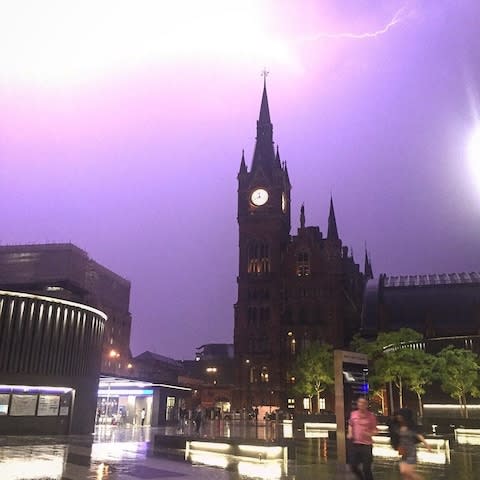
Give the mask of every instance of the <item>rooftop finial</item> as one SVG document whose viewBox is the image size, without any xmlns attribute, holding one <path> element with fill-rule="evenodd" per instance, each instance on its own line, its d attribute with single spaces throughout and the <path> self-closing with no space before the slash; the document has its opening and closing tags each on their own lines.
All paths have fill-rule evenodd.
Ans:
<svg viewBox="0 0 480 480">
<path fill-rule="evenodd" d="M 266 78 L 270 72 L 265 68 L 264 68 L 261 73 L 261 76 L 265 77 L 264 78 L 264 87 L 266 87 Z"/>
</svg>

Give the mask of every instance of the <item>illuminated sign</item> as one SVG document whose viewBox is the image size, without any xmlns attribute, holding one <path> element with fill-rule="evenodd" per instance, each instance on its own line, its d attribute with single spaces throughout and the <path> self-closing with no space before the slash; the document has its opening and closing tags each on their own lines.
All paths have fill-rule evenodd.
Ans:
<svg viewBox="0 0 480 480">
<path fill-rule="evenodd" d="M 52 393 L 67 393 L 72 391 L 72 388 L 64 387 L 37 386 L 17 385 L 0 385 L 0 391 L 17 392 L 21 392 Z"/>
<path fill-rule="evenodd" d="M 113 397 L 111 396 L 128 395 L 136 396 L 143 395 L 153 395 L 153 389 L 118 389 L 112 390 L 98 389 L 98 396 L 104 396 L 104 397 L 108 396 Z"/>
</svg>

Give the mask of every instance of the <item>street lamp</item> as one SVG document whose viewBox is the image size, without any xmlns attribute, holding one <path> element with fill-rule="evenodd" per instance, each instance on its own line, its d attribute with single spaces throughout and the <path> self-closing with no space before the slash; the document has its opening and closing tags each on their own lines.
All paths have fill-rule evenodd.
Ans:
<svg viewBox="0 0 480 480">
<path fill-rule="evenodd" d="M 119 354 L 116 350 L 112 349 L 109 353 L 110 358 L 119 358 L 120 356 L 120 352 Z"/>
<path fill-rule="evenodd" d="M 216 375 L 217 373 L 217 368 L 215 367 L 207 367 L 206 369 L 206 373 L 210 376 L 212 376 L 213 380 L 213 384 L 216 385 L 217 383 Z"/>
</svg>

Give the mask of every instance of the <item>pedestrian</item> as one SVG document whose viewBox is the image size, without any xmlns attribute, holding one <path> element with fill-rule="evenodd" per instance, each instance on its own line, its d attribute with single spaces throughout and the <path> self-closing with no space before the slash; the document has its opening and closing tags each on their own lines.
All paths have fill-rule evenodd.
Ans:
<svg viewBox="0 0 480 480">
<path fill-rule="evenodd" d="M 194 418 L 195 426 L 195 430 L 198 435 L 200 432 L 201 425 L 202 421 L 202 411 L 200 406 L 198 406 L 195 412 Z"/>
<path fill-rule="evenodd" d="M 101 409 L 99 406 L 96 411 L 96 416 L 95 423 L 98 425 L 100 423 L 101 415 Z"/>
<path fill-rule="evenodd" d="M 141 426 L 144 426 L 145 422 L 146 415 L 146 411 L 144 407 L 141 411 Z"/>
<path fill-rule="evenodd" d="M 368 400 L 364 397 L 358 397 L 356 404 L 358 409 L 351 413 L 348 423 L 348 430 L 347 437 L 351 442 L 350 448 L 349 463 L 352 471 L 359 480 L 373 480 L 373 476 L 371 468 L 373 460 L 372 449 L 372 437 L 377 431 L 377 423 L 375 415 L 368 410 Z"/>
<path fill-rule="evenodd" d="M 402 408 L 396 414 L 394 420 L 390 423 L 389 428 L 392 446 L 397 449 L 401 457 L 399 467 L 402 478 L 406 480 L 421 480 L 423 477 L 416 472 L 417 454 L 416 444 L 421 443 L 431 452 L 431 448 L 422 435 L 418 433 L 414 420 L 412 411 L 406 408 Z"/>
<path fill-rule="evenodd" d="M 184 431 L 184 427 L 186 422 L 186 411 L 184 408 L 180 407 L 179 409 L 178 418 L 178 425 L 177 430 L 181 433 L 185 432 Z"/>
</svg>

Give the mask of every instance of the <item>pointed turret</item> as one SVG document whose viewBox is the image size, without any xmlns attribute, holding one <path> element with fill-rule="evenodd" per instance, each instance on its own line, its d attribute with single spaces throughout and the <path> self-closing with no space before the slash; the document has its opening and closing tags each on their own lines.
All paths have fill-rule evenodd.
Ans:
<svg viewBox="0 0 480 480">
<path fill-rule="evenodd" d="M 286 160 L 283 164 L 283 167 L 285 175 L 285 180 L 288 188 L 292 187 L 291 186 L 287 165 L 287 164 Z"/>
<path fill-rule="evenodd" d="M 254 171 L 261 166 L 265 172 L 271 172 L 273 167 L 277 166 L 276 163 L 276 157 L 273 145 L 273 127 L 270 118 L 266 85 L 266 80 L 265 80 L 259 116 L 257 123 L 257 133 L 255 149 L 253 158 L 251 171 Z"/>
<path fill-rule="evenodd" d="M 280 167 L 281 169 L 281 162 L 279 152 L 279 148 L 277 144 L 276 148 L 275 163 L 276 168 L 277 167 Z"/>
<path fill-rule="evenodd" d="M 247 173 L 247 167 L 245 161 L 244 151 L 242 148 L 242 154 L 240 167 L 239 171 L 239 175 Z"/>
<path fill-rule="evenodd" d="M 327 239 L 335 240 L 339 239 L 337 227 L 334 210 L 333 202 L 333 198 L 331 196 L 330 203 L 330 207 L 328 220 L 328 224 Z"/>
<path fill-rule="evenodd" d="M 305 210 L 303 202 L 301 207 L 300 214 L 300 228 L 303 229 L 305 228 Z"/>
<path fill-rule="evenodd" d="M 371 261 L 368 254 L 367 249 L 365 249 L 364 271 L 365 278 L 368 280 L 374 278 L 373 273 L 372 264 L 371 266 Z"/>
</svg>

